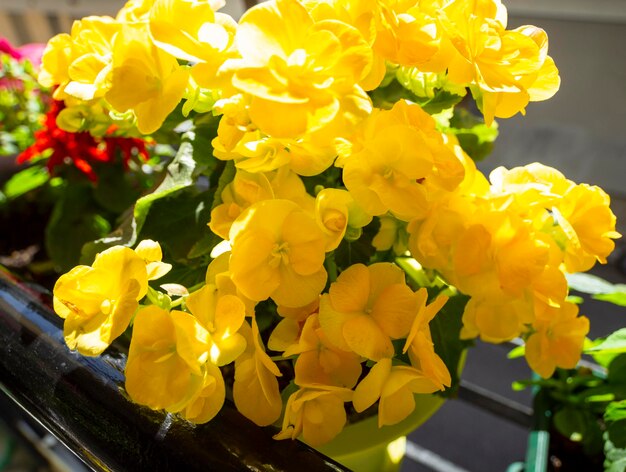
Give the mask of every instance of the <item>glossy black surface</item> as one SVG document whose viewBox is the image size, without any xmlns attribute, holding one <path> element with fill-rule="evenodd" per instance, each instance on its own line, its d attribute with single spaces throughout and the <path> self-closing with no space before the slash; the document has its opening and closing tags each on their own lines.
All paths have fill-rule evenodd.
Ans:
<svg viewBox="0 0 626 472">
<path fill-rule="evenodd" d="M 113 346 L 98 358 L 86 358 L 68 350 L 62 339 L 61 321 L 37 295 L 0 272 L 0 385 L 2 392 L 40 422 L 94 470 L 134 471 L 253 470 L 271 471 L 346 470 L 334 462 L 298 441 L 276 441 L 272 439 L 275 429 L 258 427 L 242 416 L 228 403 L 209 424 L 195 426 L 172 416 L 144 408 L 130 402 L 123 391 L 123 371 L 126 357 L 122 347 Z"/>
</svg>

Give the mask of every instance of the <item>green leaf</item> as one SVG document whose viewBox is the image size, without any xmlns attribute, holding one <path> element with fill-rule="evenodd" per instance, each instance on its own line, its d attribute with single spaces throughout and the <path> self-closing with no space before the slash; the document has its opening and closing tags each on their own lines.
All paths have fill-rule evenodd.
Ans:
<svg viewBox="0 0 626 472">
<path fill-rule="evenodd" d="M 81 247 L 87 242 L 101 237 L 110 231 L 110 225 L 106 218 L 94 212 L 96 206 L 92 196 L 90 187 L 86 185 L 68 185 L 55 205 L 45 231 L 45 239 L 47 252 L 58 271 L 66 271 L 78 264 L 81 252 Z"/>
<path fill-rule="evenodd" d="M 626 328 L 623 328 L 616 331 L 611 334 L 603 341 L 589 348 L 585 349 L 585 353 L 619 353 L 626 352 Z"/>
<path fill-rule="evenodd" d="M 514 359 L 522 357 L 525 355 L 525 345 L 519 345 L 521 346 L 517 346 L 510 351 L 507 355 L 508 360 L 509 359 Z"/>
<path fill-rule="evenodd" d="M 7 199 L 13 199 L 33 190 L 45 184 L 50 178 L 47 170 L 45 167 L 37 166 L 32 166 L 21 171 L 11 177 L 5 184 L 3 192 Z"/>
<path fill-rule="evenodd" d="M 90 263 L 98 252 L 115 245 L 121 245 L 132 246 L 138 242 L 140 235 L 154 204 L 159 201 L 166 199 L 186 189 L 195 186 L 196 177 L 200 170 L 206 170 L 206 165 L 198 166 L 194 155 L 202 152 L 199 147 L 210 154 L 211 150 L 203 147 L 207 145 L 205 139 L 201 139 L 197 147 L 195 142 L 196 133 L 192 131 L 185 134 L 183 141 L 174 159 L 167 167 L 164 179 L 154 191 L 138 199 L 133 209 L 132 214 L 128 214 L 116 231 L 106 237 L 85 245 L 83 249 L 81 258 L 84 263 Z M 164 241 L 169 239 L 170 235 L 175 238 L 184 236 L 185 228 L 177 227 L 170 223 L 169 231 L 165 235 Z M 162 224 L 168 224 L 164 220 Z M 162 232 L 158 233 L 163 236 Z"/>
<path fill-rule="evenodd" d="M 597 294 L 593 296 L 594 299 L 611 303 L 620 306 L 626 306 L 626 289 L 619 289 L 621 290 L 611 293 L 601 294 Z M 621 285 L 617 286 L 615 287 L 623 287 Z"/>
<path fill-rule="evenodd" d="M 618 402 L 614 402 L 608 405 L 604 415 L 604 420 L 606 424 L 607 428 L 606 430 L 608 437 L 613 444 L 613 446 L 621 449 L 626 448 L 626 399 Z"/>
<path fill-rule="evenodd" d="M 565 274 L 570 288 L 582 293 L 593 294 L 602 294 L 615 292 L 615 285 L 597 276 L 584 273 L 576 273 L 572 274 Z"/>
<path fill-rule="evenodd" d="M 459 368 L 464 351 L 472 344 L 472 341 L 460 340 L 460 333 L 462 325 L 462 316 L 464 309 L 469 297 L 460 294 L 451 297 L 438 314 L 433 319 L 430 323 L 431 336 L 434 344 L 436 353 L 440 356 L 448 368 L 452 378 L 452 388 L 447 389 L 442 395 L 450 397 L 455 395 L 458 388 L 459 380 Z"/>
<path fill-rule="evenodd" d="M 94 190 L 94 198 L 101 207 L 113 213 L 120 214 L 130 207 L 136 201 L 140 194 L 141 189 L 134 186 L 130 175 L 124 171 L 121 165 L 108 165 L 97 168 L 98 181 Z"/>
<path fill-rule="evenodd" d="M 480 161 L 490 154 L 493 149 L 493 145 L 499 133 L 496 121 L 490 126 L 485 125 L 483 117 L 475 115 L 466 109 L 456 107 L 448 129 L 456 135 L 463 150 L 475 161 Z"/>
<path fill-rule="evenodd" d="M 566 406 L 556 412 L 553 419 L 553 423 L 558 432 L 569 439 L 574 442 L 582 442 L 589 428 L 589 419 L 584 411 L 568 406 Z"/>
<path fill-rule="evenodd" d="M 608 424 L 615 422 L 626 420 L 626 399 L 621 401 L 612 403 L 607 406 L 604 416 L 604 421 Z"/>
</svg>

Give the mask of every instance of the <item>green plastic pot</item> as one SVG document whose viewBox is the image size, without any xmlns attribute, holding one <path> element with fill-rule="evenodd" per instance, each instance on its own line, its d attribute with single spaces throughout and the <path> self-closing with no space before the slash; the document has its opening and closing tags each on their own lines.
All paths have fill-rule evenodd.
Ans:
<svg viewBox="0 0 626 472">
<path fill-rule="evenodd" d="M 442 397 L 434 395 L 415 395 L 416 409 L 404 420 L 394 425 L 377 428 L 378 416 L 373 416 L 362 421 L 348 425 L 337 437 L 327 444 L 318 448 L 319 451 L 356 472 L 390 472 L 399 470 L 400 465 L 405 452 L 406 435 L 421 425 L 437 411 L 446 400 Z"/>
</svg>

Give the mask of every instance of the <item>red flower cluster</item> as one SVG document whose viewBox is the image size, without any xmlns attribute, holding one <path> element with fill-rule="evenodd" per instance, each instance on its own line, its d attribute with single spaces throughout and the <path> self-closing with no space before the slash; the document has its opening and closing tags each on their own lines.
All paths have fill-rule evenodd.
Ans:
<svg viewBox="0 0 626 472">
<path fill-rule="evenodd" d="M 104 137 L 100 138 L 95 137 L 87 132 L 74 133 L 65 131 L 58 127 L 56 121 L 57 116 L 65 106 L 62 101 L 53 101 L 44 121 L 43 127 L 35 133 L 35 143 L 17 157 L 17 163 L 21 164 L 34 158 L 49 150 L 53 150 L 47 161 L 47 168 L 50 174 L 54 174 L 55 168 L 68 164 L 72 164 L 94 182 L 98 180 L 92 164 L 100 162 L 105 163 L 115 162 L 118 150 L 121 156 L 124 167 L 128 168 L 129 161 L 135 155 L 145 161 L 149 158 L 145 140 L 136 138 L 118 137 L 112 135 L 116 127 L 111 126 Z"/>
</svg>

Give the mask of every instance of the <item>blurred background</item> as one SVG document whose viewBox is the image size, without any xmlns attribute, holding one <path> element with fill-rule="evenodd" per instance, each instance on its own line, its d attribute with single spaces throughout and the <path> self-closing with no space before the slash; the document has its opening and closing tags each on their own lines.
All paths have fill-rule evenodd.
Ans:
<svg viewBox="0 0 626 472">
<path fill-rule="evenodd" d="M 505 0 L 509 13 L 509 28 L 530 24 L 546 29 L 550 39 L 550 53 L 560 70 L 562 85 L 556 96 L 547 102 L 529 104 L 526 115 L 498 121 L 500 133 L 492 155 L 479 165 L 486 174 L 498 166 L 514 167 L 536 161 L 559 168 L 570 180 L 602 186 L 612 196 L 612 207 L 618 218 L 618 231 L 626 234 L 626 51 L 626 0 Z M 446 403 L 438 413 L 409 437 L 408 453 L 402 471 L 503 471 L 511 464 L 524 459 L 529 428 L 488 411 L 473 402 L 454 400 Z M 90 14 L 113 15 L 124 3 L 118 0 L 0 0 L 0 34 L 16 45 L 45 41 L 58 32 L 69 32 L 73 20 Z M 506 360 L 506 353 L 512 347 L 479 344 L 470 351 L 463 377 L 466 384 L 479 391 L 483 390 L 505 404 L 509 403 L 522 414 L 530 412 L 531 396 L 529 391 L 515 392 L 510 388 L 512 381 L 529 378 L 530 373 L 523 360 Z M 0 427 L 0 470 L 81 470 L 79 463 L 43 431 L 36 433 L 38 452 L 18 446 Z M 603 336 L 626 324 L 625 310 L 597 301 L 587 301 L 581 311 L 591 319 L 591 337 Z M 624 243 L 618 240 L 617 248 L 608 265 L 593 269 L 595 273 L 615 283 L 626 283 L 626 252 Z M 244 0 L 226 0 L 224 11 L 237 18 L 245 9 Z M 11 413 L 0 404 L 0 416 L 10 422 Z M 50 462 L 32 459 L 36 456 L 67 458 Z M 12 452 L 11 460 L 4 465 L 2 458 L 9 447 Z"/>
</svg>

